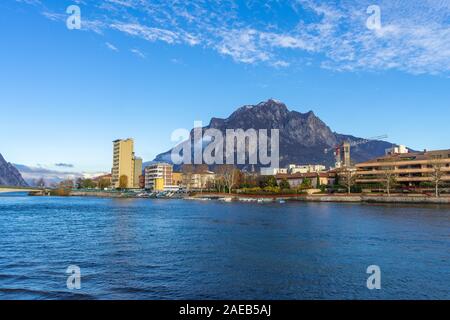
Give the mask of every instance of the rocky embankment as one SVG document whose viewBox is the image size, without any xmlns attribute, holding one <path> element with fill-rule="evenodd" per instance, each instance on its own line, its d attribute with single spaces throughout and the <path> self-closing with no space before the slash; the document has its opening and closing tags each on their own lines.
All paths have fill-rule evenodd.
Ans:
<svg viewBox="0 0 450 320">
<path fill-rule="evenodd" d="M 394 195 L 390 196 L 382 195 L 252 195 L 232 194 L 228 195 L 224 194 L 197 194 L 189 199 L 202 199 L 221 200 L 251 202 L 264 202 L 287 201 L 319 202 L 330 202 L 353 203 L 389 203 L 424 204 L 450 204 L 450 196 L 445 196 L 439 197 L 439 198 L 421 195 L 410 195 L 406 196 L 402 195 Z"/>
</svg>

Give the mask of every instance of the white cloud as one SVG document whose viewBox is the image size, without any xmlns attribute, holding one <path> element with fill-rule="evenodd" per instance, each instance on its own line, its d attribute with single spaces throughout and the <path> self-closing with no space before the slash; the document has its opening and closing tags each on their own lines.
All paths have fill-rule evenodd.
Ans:
<svg viewBox="0 0 450 320">
<path fill-rule="evenodd" d="M 372 0 L 328 2 L 308 0 L 270 0 L 263 3 L 252 0 L 242 2 L 233 0 L 168 0 L 164 1 L 136 0 L 108 0 L 102 2 L 86 1 L 86 6 L 91 6 L 87 17 L 83 9 L 82 28 L 99 33 L 112 30 L 151 42 L 161 41 L 171 45 L 200 46 L 214 50 L 222 55 L 231 57 L 235 62 L 251 64 L 263 63 L 276 67 L 291 65 L 299 61 L 312 61 L 325 68 L 342 71 L 395 69 L 411 73 L 446 74 L 450 72 L 450 0 L 378 0 L 376 4 L 380 6 L 382 27 L 379 31 L 366 29 L 366 21 L 369 16 L 366 11 L 368 6 L 374 4 Z M 65 19 L 65 15 L 46 12 L 47 18 L 59 20 Z M 288 25 L 286 17 L 291 17 Z"/>
<path fill-rule="evenodd" d="M 138 49 L 134 48 L 130 50 L 132 53 L 139 57 L 144 59 L 145 57 L 146 59 L 146 55 Z"/>
<path fill-rule="evenodd" d="M 117 53 L 118 49 L 118 48 L 112 44 L 108 42 L 105 43 L 105 44 L 107 47 L 108 48 L 113 51 L 116 51 Z"/>
</svg>

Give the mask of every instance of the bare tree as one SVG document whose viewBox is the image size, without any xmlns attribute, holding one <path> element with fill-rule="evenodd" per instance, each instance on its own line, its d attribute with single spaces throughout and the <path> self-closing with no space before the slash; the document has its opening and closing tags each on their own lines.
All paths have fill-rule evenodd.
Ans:
<svg viewBox="0 0 450 320">
<path fill-rule="evenodd" d="M 223 178 L 218 171 L 216 177 L 214 181 L 215 186 L 219 193 L 221 193 L 225 186 L 225 183 Z"/>
<path fill-rule="evenodd" d="M 109 188 L 111 185 L 111 180 L 110 180 L 106 178 L 101 178 L 98 182 L 98 187 L 101 189 Z"/>
<path fill-rule="evenodd" d="M 68 180 L 64 180 L 59 183 L 59 187 L 65 189 L 72 189 L 74 186 L 74 181 L 70 179 L 66 179 Z"/>
<path fill-rule="evenodd" d="M 128 186 L 128 176 L 124 175 L 121 175 L 119 179 L 119 188 L 122 189 L 126 189 Z"/>
<path fill-rule="evenodd" d="M 431 179 L 432 182 L 435 188 L 435 196 L 438 197 L 440 196 L 440 187 L 443 183 L 443 178 L 445 174 L 443 170 L 443 164 L 437 159 L 432 161 L 431 165 L 432 167 L 432 171 L 430 175 Z"/>
<path fill-rule="evenodd" d="M 385 187 L 386 192 L 388 196 L 390 196 L 392 187 L 396 184 L 397 178 L 396 180 L 395 168 L 391 167 L 387 167 L 383 169 L 382 177 L 383 181 L 383 184 Z"/>
<path fill-rule="evenodd" d="M 349 194 L 351 194 L 351 188 L 355 185 L 356 181 L 356 176 L 355 172 L 346 167 L 344 167 L 339 173 L 339 181 L 342 186 L 346 187 L 348 195 Z"/>
<path fill-rule="evenodd" d="M 236 182 L 238 175 L 238 170 L 232 165 L 220 165 L 218 168 L 218 172 L 221 176 L 223 179 L 225 185 L 228 189 L 228 191 L 231 195 L 232 189 L 236 184 Z"/>
<path fill-rule="evenodd" d="M 203 193 L 203 189 L 206 188 L 206 185 L 208 178 L 207 176 L 209 171 L 209 168 L 207 164 L 198 164 L 200 165 L 196 165 L 194 169 L 194 173 L 197 175 L 198 183 L 198 187 L 200 187 L 200 193 Z"/>
<path fill-rule="evenodd" d="M 183 184 L 185 185 L 187 193 L 189 191 L 192 184 L 192 180 L 194 172 L 194 166 L 191 164 L 184 164 L 181 169 L 183 177 Z"/>
</svg>

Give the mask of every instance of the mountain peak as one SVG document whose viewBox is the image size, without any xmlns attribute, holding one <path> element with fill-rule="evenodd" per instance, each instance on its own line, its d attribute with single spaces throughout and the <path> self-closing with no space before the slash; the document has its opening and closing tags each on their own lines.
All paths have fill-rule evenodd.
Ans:
<svg viewBox="0 0 450 320">
<path fill-rule="evenodd" d="M 288 112 L 288 110 L 287 106 L 283 102 L 273 99 L 269 99 L 266 101 L 261 102 L 255 107 L 263 108 L 267 108 L 272 110 L 276 110 L 279 109 L 284 112 Z"/>
<path fill-rule="evenodd" d="M 305 113 L 294 111 L 290 111 L 284 103 L 273 99 L 269 99 L 254 105 L 244 105 L 231 114 L 228 118 L 223 119 L 219 118 L 212 118 L 209 125 L 205 128 L 213 128 L 225 133 L 227 129 L 241 129 L 245 130 L 252 129 L 275 129 L 279 130 L 280 143 L 280 162 L 281 166 L 286 166 L 291 163 L 302 164 L 315 163 L 325 164 L 330 166 L 334 164 L 334 159 L 332 153 L 327 153 L 323 151 L 335 146 L 344 140 L 357 141 L 361 138 L 352 137 L 348 138 L 333 132 L 312 110 Z M 367 160 L 383 154 L 385 149 L 390 147 L 392 144 L 380 141 L 372 141 L 352 148 L 352 159 L 358 162 Z M 156 157 L 156 161 L 163 159 L 171 152 L 169 151 Z"/>
<path fill-rule="evenodd" d="M 258 104 L 258 106 L 263 105 L 275 106 L 284 107 L 282 106 L 286 107 L 285 103 L 284 103 L 281 101 L 271 98 L 269 100 L 263 101 Z"/>
<path fill-rule="evenodd" d="M 268 115 L 271 115 L 274 119 L 281 120 L 286 117 L 289 113 L 287 106 L 283 103 L 279 101 L 273 99 L 269 99 L 269 100 L 261 102 L 255 105 L 245 105 L 241 107 L 231 114 L 231 116 L 225 121 L 229 122 L 238 119 L 244 119 L 249 120 L 252 118 L 264 118 Z"/>
</svg>

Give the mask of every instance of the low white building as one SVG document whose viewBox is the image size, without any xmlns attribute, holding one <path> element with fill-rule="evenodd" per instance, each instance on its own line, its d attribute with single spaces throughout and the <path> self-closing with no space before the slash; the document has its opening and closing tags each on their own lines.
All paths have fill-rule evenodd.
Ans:
<svg viewBox="0 0 450 320">
<path fill-rule="evenodd" d="M 318 164 L 308 165 L 298 165 L 292 164 L 288 167 L 290 175 L 291 174 L 295 174 L 299 173 L 302 174 L 311 173 L 315 173 L 322 172 L 326 170 L 326 167 L 323 165 Z"/>
<path fill-rule="evenodd" d="M 274 176 L 278 174 L 286 174 L 288 173 L 288 169 L 286 168 L 274 168 L 268 167 L 270 168 L 261 168 L 260 170 L 260 174 L 263 176 Z"/>
<path fill-rule="evenodd" d="M 209 187 L 213 186 L 215 181 L 216 176 L 214 172 L 210 171 L 206 170 L 208 171 L 189 173 L 191 174 L 183 174 L 183 185 L 185 188 L 197 190 L 207 189 Z"/>
<path fill-rule="evenodd" d="M 386 155 L 403 154 L 405 154 L 409 152 L 409 150 L 404 145 L 400 145 L 398 146 L 394 146 L 396 147 L 389 148 L 385 150 Z"/>
</svg>

